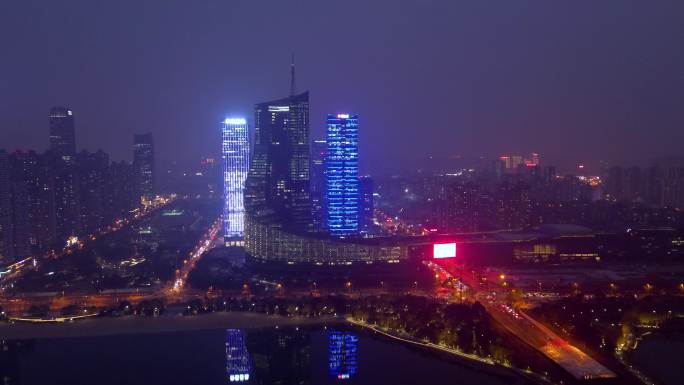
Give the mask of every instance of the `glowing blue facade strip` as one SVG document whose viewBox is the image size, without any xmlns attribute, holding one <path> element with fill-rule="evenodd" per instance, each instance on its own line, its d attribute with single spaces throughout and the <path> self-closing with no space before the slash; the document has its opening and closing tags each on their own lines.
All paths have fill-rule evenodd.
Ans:
<svg viewBox="0 0 684 385">
<path fill-rule="evenodd" d="M 226 371 L 229 382 L 249 382 L 252 363 L 251 357 L 246 347 L 246 335 L 243 329 L 226 329 L 226 341 L 225 345 L 226 357 Z"/>
<path fill-rule="evenodd" d="M 224 193 L 224 208 L 223 212 L 224 228 L 224 236 L 226 240 L 243 238 L 244 234 L 244 203 L 243 198 L 245 182 L 249 168 L 249 134 L 247 122 L 244 118 L 227 118 L 222 124 L 222 150 Z"/>
<path fill-rule="evenodd" d="M 359 234 L 359 208 L 360 203 L 358 165 L 359 156 L 358 151 L 358 116 L 349 114 L 328 114 L 327 119 L 327 143 L 325 163 L 326 171 L 326 195 L 327 223 L 330 234 L 334 236 L 345 236 Z"/>
<path fill-rule="evenodd" d="M 343 331 L 331 330 L 328 335 L 329 371 L 330 376 L 339 380 L 350 379 L 356 375 L 358 367 L 357 361 L 358 353 L 358 336 L 354 333 Z"/>
</svg>

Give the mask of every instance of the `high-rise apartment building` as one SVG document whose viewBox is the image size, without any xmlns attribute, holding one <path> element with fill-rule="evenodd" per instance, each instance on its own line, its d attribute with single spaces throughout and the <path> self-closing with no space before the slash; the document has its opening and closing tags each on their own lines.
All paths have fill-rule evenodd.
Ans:
<svg viewBox="0 0 684 385">
<path fill-rule="evenodd" d="M 146 133 L 144 134 L 135 134 L 133 148 L 133 166 L 135 170 L 135 175 L 137 190 L 137 198 L 143 198 L 151 199 L 155 194 L 154 166 L 155 168 L 154 157 L 154 150 L 152 133 Z"/>
<path fill-rule="evenodd" d="M 114 220 L 124 217 L 128 212 L 139 204 L 140 200 L 137 195 L 138 189 L 135 180 L 135 170 L 132 164 L 124 161 L 112 162 L 109 168 L 108 177 L 106 182 L 107 188 L 107 192 L 105 197 L 106 205 L 105 213 L 106 222 L 110 223 Z"/>
<path fill-rule="evenodd" d="M 55 184 L 57 179 L 55 171 L 56 163 L 52 153 L 39 154 L 33 151 L 24 152 L 17 151 L 9 154 L 10 170 L 10 180 L 12 184 L 22 185 L 25 191 L 27 208 L 15 208 L 20 212 L 25 212 L 28 217 L 30 229 L 27 235 L 32 247 L 42 252 L 52 246 L 57 239 L 56 197 Z"/>
<path fill-rule="evenodd" d="M 108 223 L 106 216 L 107 202 L 107 180 L 109 176 L 109 156 L 101 150 L 91 153 L 84 150 L 77 154 L 76 159 L 79 180 L 78 187 L 80 210 L 80 215 L 81 233 L 91 233 L 101 228 Z"/>
<path fill-rule="evenodd" d="M 241 242 L 244 235 L 244 189 L 249 167 L 249 133 L 246 118 L 226 118 L 222 125 L 222 149 L 223 171 L 224 203 L 223 213 L 224 231 L 224 238 L 227 245 L 235 242 Z"/>
<path fill-rule="evenodd" d="M 325 162 L 326 172 L 326 193 L 327 227 L 332 236 L 345 236 L 357 234 L 359 230 L 359 186 L 358 163 L 359 159 L 358 146 L 358 116 L 346 114 L 329 114 L 327 118 L 327 146 Z"/>
<path fill-rule="evenodd" d="M 50 147 L 52 170 L 54 177 L 55 207 L 55 217 L 57 237 L 60 241 L 64 241 L 70 236 L 76 234 L 80 228 L 78 185 L 78 180 L 75 162 L 76 149 L 74 115 L 72 110 L 66 107 L 53 107 L 49 113 Z"/>
<path fill-rule="evenodd" d="M 12 223 L 11 218 L 10 195 L 9 170 L 9 161 L 8 156 L 5 150 L 0 149 L 0 260 L 12 253 L 9 246 L 11 243 L 11 229 Z"/>
</svg>

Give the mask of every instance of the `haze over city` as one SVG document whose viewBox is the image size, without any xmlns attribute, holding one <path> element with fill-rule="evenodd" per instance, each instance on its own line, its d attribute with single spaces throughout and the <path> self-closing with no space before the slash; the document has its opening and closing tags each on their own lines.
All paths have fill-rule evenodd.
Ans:
<svg viewBox="0 0 684 385">
<path fill-rule="evenodd" d="M 27 0 L 0 4 L 0 288 L 0 380 L 3 384 L 138 385 L 234 384 L 409 385 L 680 385 L 684 383 L 684 114 L 684 2 L 636 2 L 391 0 L 115 1 Z"/>
<path fill-rule="evenodd" d="M 245 115 L 251 121 L 253 104 L 266 98 L 276 98 L 288 91 L 290 55 L 296 53 L 297 88 L 311 91 L 311 137 L 323 136 L 327 112 L 354 111 L 361 116 L 361 172 L 379 174 L 414 169 L 417 160 L 432 155 L 438 158 L 492 156 L 510 153 L 540 152 L 547 162 L 568 170 L 583 162 L 599 168 L 598 162 L 644 164 L 656 156 L 681 154 L 684 137 L 684 111 L 679 107 L 684 98 L 682 2 L 609 1 L 593 3 L 522 1 L 465 2 L 384 0 L 325 3 L 318 1 L 200 1 L 191 6 L 185 1 L 144 2 L 40 1 L 5 2 L 0 7 L 0 39 L 3 49 L 0 118 L 0 141 L 5 148 L 46 148 L 47 112 L 51 105 L 67 105 L 77 113 L 78 149 L 104 149 L 115 159 L 127 159 L 133 132 L 153 132 L 160 166 L 166 167 L 173 161 L 186 165 L 219 151 L 215 139 L 220 121 L 227 115 Z"/>
</svg>

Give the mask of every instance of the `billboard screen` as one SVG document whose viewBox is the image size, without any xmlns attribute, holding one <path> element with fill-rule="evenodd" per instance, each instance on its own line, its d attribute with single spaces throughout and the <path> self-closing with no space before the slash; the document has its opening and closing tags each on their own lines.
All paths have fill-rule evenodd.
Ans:
<svg viewBox="0 0 684 385">
<path fill-rule="evenodd" d="M 456 243 L 444 243 L 440 244 L 433 244 L 433 258 L 437 259 L 442 258 L 452 258 L 456 256 Z"/>
</svg>

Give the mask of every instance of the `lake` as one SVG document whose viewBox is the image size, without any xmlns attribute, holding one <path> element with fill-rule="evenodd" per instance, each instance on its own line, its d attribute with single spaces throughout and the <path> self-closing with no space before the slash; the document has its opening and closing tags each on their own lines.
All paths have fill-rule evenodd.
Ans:
<svg viewBox="0 0 684 385">
<path fill-rule="evenodd" d="M 227 329 L 92 337 L 5 341 L 0 347 L 0 377 L 8 384 L 124 384 L 128 385 L 145 384 L 345 384 L 371 385 L 386 384 L 398 385 L 445 384 L 449 378 L 459 385 L 480 384 L 496 385 L 514 382 L 524 384 L 521 378 L 504 378 L 454 362 L 441 359 L 431 354 L 379 338 L 369 333 L 343 327 L 336 328 L 318 326 L 305 328 Z"/>
<path fill-rule="evenodd" d="M 631 362 L 638 368 L 651 378 L 665 385 L 679 385 L 684 384 L 684 366 L 682 365 L 684 354 L 684 333 L 677 332 L 675 333 L 657 333 L 653 335 L 647 336 L 640 342 L 637 349 L 631 356 Z"/>
</svg>

